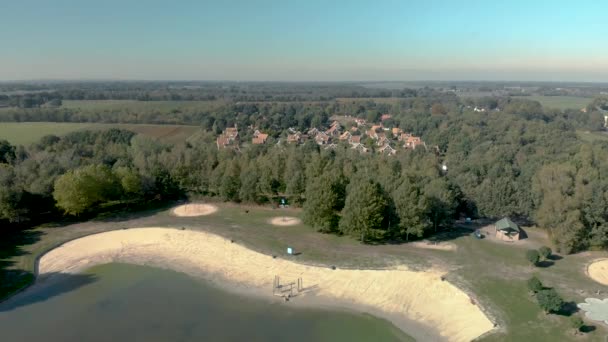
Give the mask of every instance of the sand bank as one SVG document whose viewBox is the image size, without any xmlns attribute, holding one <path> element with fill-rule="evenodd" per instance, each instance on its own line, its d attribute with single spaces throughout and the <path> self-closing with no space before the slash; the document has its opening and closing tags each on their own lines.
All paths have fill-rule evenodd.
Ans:
<svg viewBox="0 0 608 342">
<path fill-rule="evenodd" d="M 404 327 L 404 322 L 417 322 L 445 340 L 454 341 L 469 341 L 492 329 L 493 325 L 478 307 L 471 303 L 469 296 L 448 282 L 440 279 L 443 273 L 435 270 L 416 272 L 401 268 L 382 270 L 346 270 L 302 265 L 295 262 L 258 253 L 218 236 L 204 232 L 162 228 L 138 228 L 96 234 L 69 242 L 45 254 L 39 261 L 39 279 L 44 280 L 46 274 L 54 272 L 74 273 L 97 264 L 113 262 L 126 262 L 143 265 L 166 267 L 196 276 L 225 281 L 224 287 L 233 286 L 256 291 L 273 299 L 272 292 L 274 278 L 279 275 L 282 285 L 302 278 L 305 291 L 292 302 L 316 302 L 335 303 L 339 306 L 356 308 L 373 313 L 380 312 L 397 326 Z M 416 337 L 411 331 L 405 331 Z"/>
<path fill-rule="evenodd" d="M 282 216 L 280 217 L 276 217 L 269 220 L 269 223 L 273 225 L 280 226 L 291 226 L 296 225 L 301 223 L 301 221 L 299 218 L 286 216 Z"/>
<path fill-rule="evenodd" d="M 218 207 L 213 205 L 207 204 L 200 204 L 192 203 L 190 204 L 180 205 L 172 210 L 172 212 L 175 216 L 184 217 L 204 216 L 212 214 L 218 211 Z"/>
<path fill-rule="evenodd" d="M 608 259 L 600 259 L 594 261 L 588 265 L 587 270 L 587 275 L 595 281 L 601 284 L 608 286 Z"/>
</svg>

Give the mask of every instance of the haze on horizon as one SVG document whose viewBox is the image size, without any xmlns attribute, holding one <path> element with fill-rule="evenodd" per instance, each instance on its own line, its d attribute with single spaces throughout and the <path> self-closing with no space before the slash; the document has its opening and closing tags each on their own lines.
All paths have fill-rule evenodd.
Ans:
<svg viewBox="0 0 608 342">
<path fill-rule="evenodd" d="M 23 0 L 0 3 L 0 80 L 69 79 L 322 81 L 492 80 L 608 82 L 608 45 L 603 44 L 608 32 L 604 17 L 608 4 L 596 1 L 507 1 L 503 3 L 471 0 L 391 1 L 292 1 L 149 1 L 144 5 L 137 1 Z"/>
</svg>

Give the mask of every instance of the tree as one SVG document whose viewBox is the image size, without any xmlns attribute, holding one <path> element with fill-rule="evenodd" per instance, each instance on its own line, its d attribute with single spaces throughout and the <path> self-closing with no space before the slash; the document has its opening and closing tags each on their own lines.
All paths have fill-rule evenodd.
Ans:
<svg viewBox="0 0 608 342">
<path fill-rule="evenodd" d="M 387 203 L 383 193 L 379 185 L 371 180 L 352 181 L 347 190 L 346 200 L 339 226 L 341 232 L 355 237 L 365 243 L 381 228 Z"/>
<path fill-rule="evenodd" d="M 339 219 L 337 212 L 340 200 L 340 195 L 337 190 L 336 181 L 329 173 L 323 173 L 320 177 L 314 178 L 307 185 L 305 194 L 306 200 L 303 207 L 303 221 L 308 224 L 316 228 L 321 232 L 328 233 L 334 231 L 337 227 Z"/>
<path fill-rule="evenodd" d="M 422 237 L 430 225 L 427 215 L 429 208 L 427 199 L 421 194 L 421 190 L 417 185 L 413 184 L 407 179 L 399 186 L 392 196 L 396 212 L 399 219 L 399 231 L 401 236 L 405 235 L 407 241 L 409 241 L 409 235 L 411 234 L 417 237 Z"/>
<path fill-rule="evenodd" d="M 57 206 L 62 209 L 68 214 L 73 215 L 78 215 L 90 209 L 95 205 L 115 199 L 119 198 L 121 191 L 121 187 L 118 178 L 106 165 L 95 164 L 69 171 L 65 174 L 59 177 L 55 182 L 53 196 L 57 203 Z"/>
<path fill-rule="evenodd" d="M 526 253 L 526 258 L 528 262 L 535 266 L 539 261 L 540 257 L 538 251 L 534 250 L 528 250 Z"/>
<path fill-rule="evenodd" d="M 548 289 L 544 289 L 538 292 L 536 296 L 539 306 L 547 313 L 553 313 L 557 312 L 562 308 L 563 304 L 563 300 L 556 291 L 552 288 Z"/>
<path fill-rule="evenodd" d="M 544 287 L 541 281 L 535 276 L 534 276 L 527 281 L 528 289 L 534 293 L 538 293 L 540 291 L 544 289 Z"/>
<path fill-rule="evenodd" d="M 240 168 L 236 160 L 229 161 L 222 179 L 220 186 L 220 195 L 224 200 L 229 201 L 237 201 L 241 185 L 240 174 Z"/>
<path fill-rule="evenodd" d="M 0 163 L 8 163 L 12 162 L 15 158 L 15 147 L 10 144 L 7 140 L 0 139 Z"/>
<path fill-rule="evenodd" d="M 551 248 L 550 248 L 546 246 L 543 246 L 538 249 L 539 255 L 542 260 L 546 260 L 551 256 L 552 252 Z"/>
<path fill-rule="evenodd" d="M 579 333 L 584 325 L 585 324 L 582 318 L 579 317 L 581 316 L 575 315 L 574 315 L 570 317 L 570 326 L 573 328 L 574 332 L 575 335 Z"/>
</svg>

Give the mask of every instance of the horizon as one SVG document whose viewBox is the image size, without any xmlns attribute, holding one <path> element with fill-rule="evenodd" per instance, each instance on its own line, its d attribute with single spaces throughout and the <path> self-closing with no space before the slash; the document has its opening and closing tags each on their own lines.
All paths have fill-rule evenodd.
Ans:
<svg viewBox="0 0 608 342">
<path fill-rule="evenodd" d="M 541 1 L 527 2 L 520 0 L 498 5 L 472 0 L 457 2 L 436 0 L 424 3 L 391 1 L 336 1 L 329 4 L 319 1 L 301 3 L 267 0 L 255 2 L 233 0 L 230 4 L 192 1 L 182 1 L 177 4 L 151 1 L 143 12 L 137 2 L 121 2 L 115 0 L 85 5 L 78 1 L 62 0 L 51 3 L 39 0 L 3 4 L 0 13 L 0 39 L 5 43 L 0 60 L 0 81 L 43 80 L 160 80 L 175 81 L 187 79 L 251 82 L 417 82 L 421 81 L 556 82 L 608 83 L 608 48 L 599 44 L 608 33 L 602 17 L 608 5 L 586 0 L 574 5 L 563 0 L 546 4 Z"/>
</svg>

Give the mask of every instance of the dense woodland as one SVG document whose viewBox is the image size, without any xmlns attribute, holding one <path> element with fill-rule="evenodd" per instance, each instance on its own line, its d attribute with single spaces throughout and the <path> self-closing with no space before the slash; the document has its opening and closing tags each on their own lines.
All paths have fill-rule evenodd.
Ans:
<svg viewBox="0 0 608 342">
<path fill-rule="evenodd" d="M 127 110 L 103 113 L 81 112 L 58 108 L 13 109 L 0 111 L 0 121 L 41 121 L 182 123 L 200 126 L 200 133 L 181 144 L 169 145 L 123 130 L 74 132 L 62 137 L 47 136 L 32 146 L 12 146 L 6 141 L 0 141 L 0 219 L 7 225 L 19 226 L 56 219 L 62 215 L 81 217 L 118 205 L 127 206 L 145 202 L 174 200 L 195 194 L 229 201 L 253 203 L 275 203 L 284 196 L 293 206 L 303 206 L 304 221 L 324 233 L 351 235 L 363 242 L 404 241 L 431 235 L 448 228 L 460 217 L 513 217 L 548 229 L 559 250 L 565 253 L 608 246 L 608 141 L 586 142 L 577 137 L 577 130 L 603 131 L 605 100 L 598 98 L 586 112 L 544 110 L 538 102 L 495 97 L 468 99 L 430 89 L 399 91 L 408 95 L 390 103 L 371 100 L 335 101 L 246 102 L 230 101 L 220 108 L 168 113 L 132 113 Z M 420 136 L 434 149 L 401 152 L 394 156 L 362 154 L 345 146 L 327 151 L 312 142 L 297 146 L 276 143 L 290 126 L 299 129 L 327 126 L 331 115 L 353 115 L 375 122 L 385 112 L 393 115 L 385 125 L 393 125 Z M 236 124 L 240 127 L 255 127 L 271 133 L 272 143 L 258 146 L 246 144 L 238 151 L 216 149 L 215 137 L 222 129 Z M 477 106 L 484 108 L 484 112 L 472 111 Z"/>
</svg>

